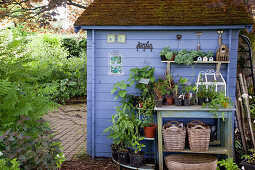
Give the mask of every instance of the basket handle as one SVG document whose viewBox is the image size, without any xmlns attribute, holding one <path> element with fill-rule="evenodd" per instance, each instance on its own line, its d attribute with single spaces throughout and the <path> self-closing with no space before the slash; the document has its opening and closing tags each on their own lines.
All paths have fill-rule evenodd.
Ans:
<svg viewBox="0 0 255 170">
<path fill-rule="evenodd" d="M 171 121 L 167 123 L 171 124 L 170 125 L 174 123 L 178 124 L 176 125 L 182 124 L 180 122 L 176 121 Z"/>
<path fill-rule="evenodd" d="M 195 126 L 191 128 L 195 129 L 199 129 L 199 128 L 203 130 L 205 130 L 207 128 L 201 125 L 195 125 Z"/>
<path fill-rule="evenodd" d="M 202 125 L 204 125 L 204 123 L 198 120 L 194 120 L 188 123 L 189 124 L 193 124 L 197 122 L 197 124 Z"/>
</svg>

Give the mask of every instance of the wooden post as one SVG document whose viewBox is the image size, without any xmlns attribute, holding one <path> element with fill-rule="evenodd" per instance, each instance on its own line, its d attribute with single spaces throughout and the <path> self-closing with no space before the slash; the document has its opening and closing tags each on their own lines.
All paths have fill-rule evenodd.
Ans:
<svg viewBox="0 0 255 170">
<path fill-rule="evenodd" d="M 239 81 L 237 78 L 236 83 L 236 110 L 237 120 L 240 132 L 242 142 L 244 151 L 247 155 L 248 150 L 247 148 L 247 144 L 245 130 L 245 125 L 244 118 L 243 105 L 242 101 L 243 100 L 239 101 L 239 98 L 241 98 L 240 88 Z"/>
<path fill-rule="evenodd" d="M 250 113 L 249 102 L 248 94 L 247 89 L 247 87 L 245 87 L 246 83 L 246 81 L 243 77 L 242 74 L 239 74 L 239 79 L 241 87 L 241 91 L 243 95 L 244 94 L 248 96 L 244 97 L 243 98 L 244 104 L 247 115 L 248 128 L 250 132 L 250 136 L 252 143 L 254 149 L 255 147 L 255 142 L 252 126 Z"/>
<path fill-rule="evenodd" d="M 158 161 L 159 166 L 159 170 L 163 170 L 163 148 L 162 144 L 163 146 L 162 133 L 162 113 L 161 111 L 157 111 L 157 116 L 158 126 L 157 124 L 158 132 L 158 155 L 159 163 Z"/>
</svg>

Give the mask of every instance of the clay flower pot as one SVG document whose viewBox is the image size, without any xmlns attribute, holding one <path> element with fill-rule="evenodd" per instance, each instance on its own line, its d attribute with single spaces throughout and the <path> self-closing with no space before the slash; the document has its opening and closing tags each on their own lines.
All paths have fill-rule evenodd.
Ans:
<svg viewBox="0 0 255 170">
<path fill-rule="evenodd" d="M 144 129 L 145 137 L 150 138 L 154 138 L 156 134 L 156 125 L 155 124 L 151 124 L 151 126 L 150 127 L 144 126 Z"/>
<path fill-rule="evenodd" d="M 167 103 L 167 105 L 173 105 L 174 103 L 174 98 L 172 97 L 166 97 Z"/>
</svg>

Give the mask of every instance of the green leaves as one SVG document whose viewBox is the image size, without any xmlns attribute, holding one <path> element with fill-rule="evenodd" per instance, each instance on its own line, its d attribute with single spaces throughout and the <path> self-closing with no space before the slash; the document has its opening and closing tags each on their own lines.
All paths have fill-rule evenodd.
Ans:
<svg viewBox="0 0 255 170">
<path fill-rule="evenodd" d="M 124 98 L 127 92 L 127 90 L 120 90 L 119 92 L 119 96 L 123 98 Z"/>
</svg>

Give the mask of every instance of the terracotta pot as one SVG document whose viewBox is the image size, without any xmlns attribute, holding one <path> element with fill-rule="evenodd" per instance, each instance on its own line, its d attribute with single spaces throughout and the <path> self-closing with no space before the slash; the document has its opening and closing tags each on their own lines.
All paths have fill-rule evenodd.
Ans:
<svg viewBox="0 0 255 170">
<path fill-rule="evenodd" d="M 143 102 L 138 102 L 138 104 L 139 108 L 143 108 Z"/>
<path fill-rule="evenodd" d="M 174 98 L 172 97 L 168 97 L 166 98 L 167 102 L 168 105 L 173 105 L 174 103 Z"/>
<path fill-rule="evenodd" d="M 155 124 L 151 124 L 151 127 L 144 126 L 144 129 L 145 137 L 150 138 L 154 138 L 156 134 L 156 125 Z"/>
</svg>

